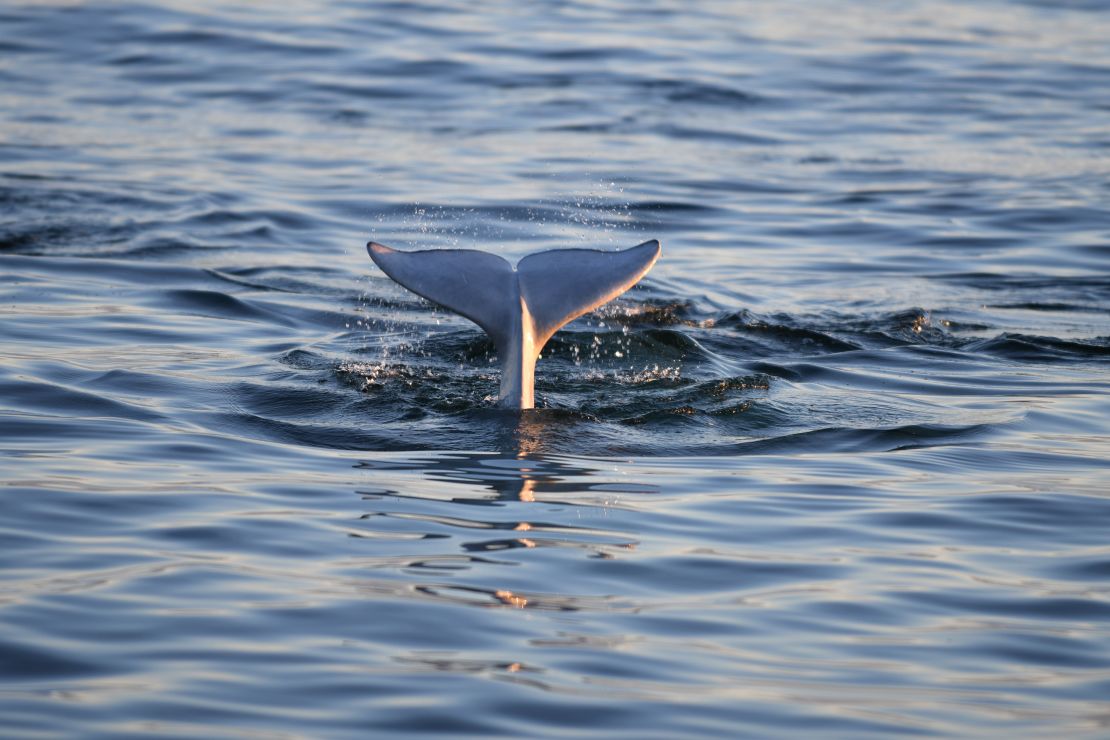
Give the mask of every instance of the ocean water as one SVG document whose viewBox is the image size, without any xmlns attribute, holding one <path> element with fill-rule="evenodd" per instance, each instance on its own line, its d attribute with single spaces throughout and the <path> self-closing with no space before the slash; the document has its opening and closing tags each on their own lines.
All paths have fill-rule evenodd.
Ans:
<svg viewBox="0 0 1110 740">
<path fill-rule="evenodd" d="M 1110 732 L 1110 18 L 1106 2 L 471 2 L 137 2 L 5 2 L 0 12 L 0 735 L 7 737 L 800 737 L 939 736 L 1106 737 Z M 483 248 L 511 259 L 552 247 L 622 248 L 656 237 L 664 255 L 640 286 L 556 335 L 537 367 L 537 410 L 520 414 L 494 409 L 498 369 L 491 344 L 476 327 L 407 293 L 370 264 L 363 245 Z"/>
</svg>

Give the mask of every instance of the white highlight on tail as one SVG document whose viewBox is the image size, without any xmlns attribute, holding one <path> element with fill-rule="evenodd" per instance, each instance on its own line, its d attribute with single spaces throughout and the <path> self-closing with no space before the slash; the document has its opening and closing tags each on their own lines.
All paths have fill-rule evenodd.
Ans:
<svg viewBox="0 0 1110 740">
<path fill-rule="evenodd" d="M 500 256 L 476 250 L 429 250 L 404 252 L 373 242 L 366 244 L 370 257 L 389 277 L 413 292 L 467 318 L 480 326 L 494 341 L 501 363 L 502 372 L 499 402 L 501 406 L 520 409 L 534 408 L 534 367 L 544 345 L 560 327 L 622 294 L 639 281 L 657 261 L 661 250 L 658 240 L 651 240 L 618 253 L 586 249 L 558 249 L 531 254 L 521 259 L 515 269 Z"/>
</svg>

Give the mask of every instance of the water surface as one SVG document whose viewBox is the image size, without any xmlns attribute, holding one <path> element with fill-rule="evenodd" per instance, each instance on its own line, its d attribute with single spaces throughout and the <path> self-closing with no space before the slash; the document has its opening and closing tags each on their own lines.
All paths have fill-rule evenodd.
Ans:
<svg viewBox="0 0 1110 740">
<path fill-rule="evenodd" d="M 1094 2 L 782 3 L 283 3 L 10 3 L 0 13 L 0 725 L 6 736 L 345 737 L 387 735 L 690 737 L 1105 735 L 1110 718 L 1110 401 L 1110 10 Z M 405 292 L 372 266 L 362 246 L 369 238 L 401 248 L 480 247 L 512 259 L 546 247 L 629 247 L 655 237 L 664 256 L 639 287 L 556 335 L 537 366 L 537 409 L 517 416 L 493 409 L 498 371 L 492 345 L 476 327 Z"/>
</svg>

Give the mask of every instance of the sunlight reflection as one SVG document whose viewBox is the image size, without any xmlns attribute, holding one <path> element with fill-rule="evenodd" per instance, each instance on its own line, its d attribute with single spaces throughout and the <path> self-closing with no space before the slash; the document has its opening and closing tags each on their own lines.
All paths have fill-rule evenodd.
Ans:
<svg viewBox="0 0 1110 740">
<path fill-rule="evenodd" d="M 510 606 L 520 609 L 525 608 L 528 603 L 528 598 L 523 596 L 518 595 L 509 590 L 496 590 L 495 597 L 503 603 Z"/>
</svg>

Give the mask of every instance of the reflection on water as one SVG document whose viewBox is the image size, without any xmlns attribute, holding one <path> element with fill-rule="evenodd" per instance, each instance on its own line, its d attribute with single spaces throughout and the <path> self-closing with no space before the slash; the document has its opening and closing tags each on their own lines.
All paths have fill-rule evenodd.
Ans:
<svg viewBox="0 0 1110 740">
<path fill-rule="evenodd" d="M 502 440 L 499 446 L 501 454 L 506 457 L 511 456 L 520 459 L 545 453 L 545 440 L 549 438 L 549 433 L 553 434 L 558 421 L 548 414 L 532 409 L 515 416 L 514 424 L 505 426 L 509 431 L 506 439 Z M 529 469 L 521 467 L 521 473 L 526 473 Z"/>
<path fill-rule="evenodd" d="M 1046 499 L 1031 491 L 1052 489 L 1064 458 L 1037 458 L 1015 449 L 1005 454 L 1024 462 L 1025 473 L 1012 481 L 1003 471 L 968 488 L 948 479 L 961 454 L 937 448 L 927 451 L 842 459 L 834 455 L 611 462 L 476 454 L 378 457 L 361 465 L 378 482 L 409 481 L 396 492 L 363 493 L 375 531 L 419 531 L 424 561 L 393 563 L 419 603 L 528 612 L 534 621 L 491 625 L 512 637 L 500 658 L 481 657 L 483 649 L 465 644 L 399 654 L 399 664 L 446 674 L 500 680 L 520 671 L 558 707 L 589 697 L 593 701 L 683 702 L 724 724 L 830 722 L 846 731 L 893 731 L 915 726 L 942 732 L 968 723 L 1001 727 L 1029 721 L 1024 709 L 1033 704 L 1052 715 L 1051 701 L 1036 698 L 1045 685 L 1098 679 L 1081 651 L 1096 647 L 1110 602 L 1083 586 L 1086 598 L 1058 580 L 1063 562 L 1090 567 L 1109 555 L 1088 515 L 1102 506 L 1096 492 L 1106 462 L 1069 463 L 1073 488 L 1095 495 Z M 1068 557 L 1057 551 L 1034 552 L 1028 542 L 1066 522 L 1076 547 Z M 807 706 L 799 715 L 759 714 L 765 703 Z M 1065 711 L 1085 713 L 1081 691 Z M 1019 665 L 1027 683 L 1011 684 Z M 995 673 L 980 670 L 983 660 L 995 662 Z"/>
</svg>

